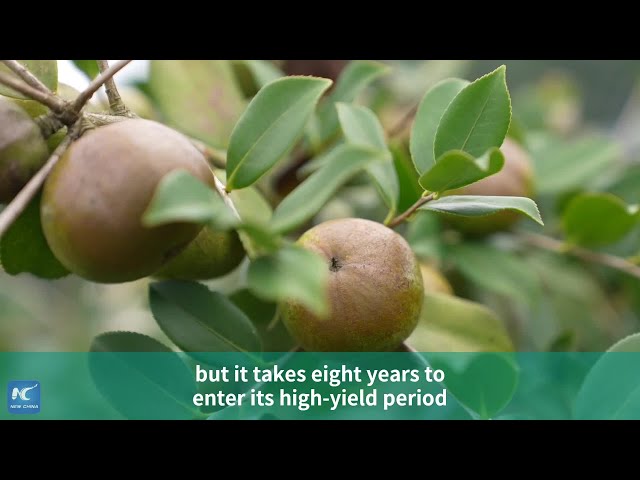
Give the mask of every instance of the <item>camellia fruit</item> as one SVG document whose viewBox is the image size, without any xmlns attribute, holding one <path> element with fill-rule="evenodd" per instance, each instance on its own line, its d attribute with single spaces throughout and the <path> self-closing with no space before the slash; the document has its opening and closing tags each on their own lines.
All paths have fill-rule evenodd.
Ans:
<svg viewBox="0 0 640 480">
<path fill-rule="evenodd" d="M 209 227 L 204 227 L 193 241 L 179 254 L 163 266 L 154 276 L 159 278 L 183 280 L 207 280 L 217 278 L 231 272 L 241 263 L 245 256 L 245 250 L 236 231 L 216 231 Z"/>
<path fill-rule="evenodd" d="M 499 172 L 475 183 L 457 190 L 450 191 L 446 195 L 514 196 L 523 197 L 532 197 L 534 193 L 534 177 L 531 158 L 526 150 L 512 139 L 506 138 L 500 148 L 505 158 L 504 166 Z M 481 217 L 463 217 L 449 214 L 445 216 L 447 223 L 461 232 L 479 236 L 497 232 L 507 230 L 522 217 L 516 213 L 509 211 L 504 211 Z"/>
<path fill-rule="evenodd" d="M 39 127 L 23 109 L 11 101 L 0 97 L 0 203 L 11 201 L 14 197 L 46 161 L 48 157 L 47 145 Z"/>
<path fill-rule="evenodd" d="M 307 351 L 391 351 L 397 348 L 411 333 L 416 326 L 423 302 L 423 282 L 418 261 L 407 242 L 399 234 L 379 223 L 363 219 L 349 218 L 328 221 L 315 226 L 302 235 L 298 241 L 299 245 L 324 257 L 329 271 L 328 298 L 328 316 L 319 317 L 300 304 L 292 301 L 284 302 L 283 315 L 284 322 L 294 339 Z"/>
<path fill-rule="evenodd" d="M 198 234 L 202 226 L 190 223 L 174 223 L 150 228 L 144 227 L 141 220 L 161 179 L 173 170 L 182 169 L 214 188 L 214 178 L 206 160 L 187 138 L 175 130 L 153 121 L 138 119 L 130 119 L 98 128 L 84 135 L 65 152 L 45 182 L 41 207 L 42 227 L 49 246 L 63 265 L 77 275 L 94 282 L 113 283 L 131 281 L 153 274 L 163 265 L 182 251 Z"/>
</svg>

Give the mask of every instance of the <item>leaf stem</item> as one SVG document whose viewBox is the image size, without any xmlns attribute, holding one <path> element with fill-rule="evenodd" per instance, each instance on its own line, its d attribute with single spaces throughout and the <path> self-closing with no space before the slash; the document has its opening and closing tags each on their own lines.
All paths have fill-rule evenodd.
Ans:
<svg viewBox="0 0 640 480">
<path fill-rule="evenodd" d="M 417 112 L 419 106 L 420 105 L 416 104 L 408 111 L 405 114 L 396 124 L 387 131 L 387 138 L 392 139 L 401 134 L 413 120 Z"/>
<path fill-rule="evenodd" d="M 111 77 L 104 82 L 105 90 L 109 103 L 111 113 L 117 116 L 123 116 L 133 118 L 138 117 L 127 108 L 120 95 L 115 82 L 113 78 Z M 107 60 L 97 60 L 98 66 L 101 73 L 103 73 L 109 70 L 109 65 Z"/>
<path fill-rule="evenodd" d="M 2 63 L 6 66 L 22 79 L 26 83 L 30 86 L 44 93 L 47 93 L 51 95 L 55 94 L 34 75 L 25 67 L 16 60 L 2 60 Z"/>
<path fill-rule="evenodd" d="M 598 264 L 612 268 L 628 274 L 636 278 L 640 278 L 640 267 L 626 259 L 609 254 L 600 252 L 596 252 L 579 246 L 567 246 L 567 244 L 559 240 L 543 235 L 532 233 L 517 234 L 517 238 L 527 245 L 563 254 L 567 254 L 588 262 Z"/>
<path fill-rule="evenodd" d="M 432 192 L 430 195 L 423 196 L 404 212 L 388 222 L 384 223 L 390 228 L 394 228 L 409 218 L 413 214 L 422 206 L 430 201 L 434 200 L 435 196 Z"/>
<path fill-rule="evenodd" d="M 55 150 L 44 165 L 29 181 L 0 214 L 0 238 L 5 233 L 12 224 L 26 208 L 32 199 L 39 191 L 45 180 L 64 152 L 79 133 L 80 125 L 79 121 L 71 130 Z"/>
</svg>

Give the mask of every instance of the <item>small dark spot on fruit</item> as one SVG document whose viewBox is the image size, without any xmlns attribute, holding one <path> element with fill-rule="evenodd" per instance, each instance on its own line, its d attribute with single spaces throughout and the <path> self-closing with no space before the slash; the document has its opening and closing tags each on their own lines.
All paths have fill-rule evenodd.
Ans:
<svg viewBox="0 0 640 480">
<path fill-rule="evenodd" d="M 330 271 L 336 272 L 340 270 L 342 267 L 342 265 L 341 265 L 336 257 L 332 257 L 331 260 L 330 265 L 329 267 Z"/>
</svg>

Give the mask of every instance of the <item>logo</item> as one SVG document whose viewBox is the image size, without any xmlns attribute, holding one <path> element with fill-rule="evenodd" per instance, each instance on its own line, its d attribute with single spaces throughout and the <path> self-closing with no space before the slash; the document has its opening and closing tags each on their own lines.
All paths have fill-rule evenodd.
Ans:
<svg viewBox="0 0 640 480">
<path fill-rule="evenodd" d="M 32 414 L 39 413 L 40 409 L 40 382 L 36 381 L 9 381 L 7 391 L 7 400 L 9 413 L 16 414 Z"/>
</svg>

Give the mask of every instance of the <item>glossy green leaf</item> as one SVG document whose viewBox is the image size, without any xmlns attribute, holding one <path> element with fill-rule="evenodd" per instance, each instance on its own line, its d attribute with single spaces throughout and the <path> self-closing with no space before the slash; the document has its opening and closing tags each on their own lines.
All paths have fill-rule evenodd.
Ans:
<svg viewBox="0 0 640 480">
<path fill-rule="evenodd" d="M 632 230 L 638 223 L 639 213 L 638 205 L 629 206 L 616 196 L 606 193 L 587 193 L 578 195 L 572 199 L 563 214 L 562 223 L 565 233 L 570 242 L 581 245 L 592 247 L 606 245 L 620 240 Z"/>
<path fill-rule="evenodd" d="M 363 147 L 348 145 L 341 145 L 326 154 L 326 160 L 322 162 L 322 167 L 306 179 L 278 205 L 274 213 L 271 226 L 274 231 L 286 232 L 302 224 L 315 215 L 340 187 L 356 173 L 373 162 L 387 160 L 387 152 Z"/>
<path fill-rule="evenodd" d="M 169 223 L 178 222 L 209 223 L 214 229 L 228 229 L 238 225 L 238 220 L 217 192 L 184 170 L 176 170 L 166 175 L 159 184 L 150 203 L 142 217 L 143 224 L 148 227 L 152 227 Z"/>
<path fill-rule="evenodd" d="M 494 71 L 476 80 L 464 88 L 451 102 L 442 116 L 436 134 L 434 144 L 434 155 L 436 159 L 449 150 L 462 150 L 477 158 L 491 148 L 501 146 L 508 130 L 511 118 L 511 102 L 506 83 L 506 67 L 502 66 Z"/>
<path fill-rule="evenodd" d="M 6 272 L 13 276 L 22 273 L 30 273 L 38 277 L 48 279 L 57 279 L 65 276 L 70 273 L 56 258 L 49 247 L 42 229 L 40 217 L 40 211 L 41 193 L 39 193 L 31 201 L 23 212 L 14 222 L 0 239 L 0 263 Z"/>
<path fill-rule="evenodd" d="M 621 154 L 620 146 L 609 139 L 599 136 L 588 136 L 577 140 L 569 141 L 562 139 L 544 141 L 539 145 L 532 143 L 533 147 L 531 151 L 534 159 L 534 167 L 536 178 L 541 180 L 537 182 L 537 189 L 540 194 L 556 194 L 578 188 L 585 188 L 598 183 L 604 174 L 610 171 Z"/>
<path fill-rule="evenodd" d="M 493 311 L 483 305 L 450 295 L 430 292 L 426 294 L 418 326 L 407 340 L 407 344 L 420 352 L 507 352 L 514 351 L 514 347 L 503 322 L 496 315 Z"/>
<path fill-rule="evenodd" d="M 575 419 L 619 420 L 640 418 L 640 378 L 637 373 L 640 369 L 640 334 L 634 334 L 613 345 L 608 351 L 603 354 L 585 378 L 575 403 Z"/>
<path fill-rule="evenodd" d="M 515 254 L 484 243 L 465 243 L 448 247 L 447 252 L 447 258 L 454 263 L 460 272 L 480 288 L 502 294 L 528 305 L 534 305 L 540 297 L 542 287 L 539 279 L 527 263 Z"/>
<path fill-rule="evenodd" d="M 230 192 L 229 195 L 241 218 L 246 222 L 257 225 L 268 225 L 273 215 L 273 211 L 271 206 L 258 189 L 252 187 L 248 187 L 243 189 Z"/>
<path fill-rule="evenodd" d="M 73 60 L 74 65 L 80 70 L 91 80 L 93 79 L 100 73 L 98 65 L 97 60 Z"/>
<path fill-rule="evenodd" d="M 439 123 L 448 106 L 460 91 L 470 83 L 465 80 L 454 78 L 441 81 L 427 91 L 420 103 L 412 127 L 410 141 L 410 148 L 411 156 L 417 171 L 422 174 L 432 167 L 435 162 L 434 151 L 434 142 Z"/>
<path fill-rule="evenodd" d="M 325 260 L 318 255 L 305 249 L 295 246 L 287 246 L 270 255 L 261 257 L 251 263 L 248 273 L 248 288 L 259 297 L 267 300 L 276 301 L 291 300 L 299 302 L 320 316 L 326 315 L 327 309 L 326 293 L 329 271 Z"/>
<path fill-rule="evenodd" d="M 90 347 L 89 366 L 92 379 L 100 393 L 127 419 L 190 419 L 198 415 L 192 401 L 196 390 L 195 382 L 189 369 L 179 356 L 164 345 L 145 335 L 131 332 L 108 332 L 95 337 Z"/>
<path fill-rule="evenodd" d="M 501 211 L 512 211 L 524 214 L 541 225 L 544 225 L 537 207 L 534 201 L 525 197 L 493 196 L 450 195 L 430 202 L 419 208 L 425 210 L 429 210 L 463 216 L 468 216 L 473 217 L 484 216 Z"/>
<path fill-rule="evenodd" d="M 339 121 L 335 105 L 339 102 L 350 103 L 354 101 L 361 92 L 375 80 L 391 71 L 388 66 L 378 62 L 367 60 L 356 60 L 351 62 L 346 66 L 337 80 L 334 88 L 327 98 L 319 107 L 316 121 L 318 130 L 316 142 L 311 142 L 321 144 L 327 142 L 331 137 L 337 134 L 339 127 Z"/>
<path fill-rule="evenodd" d="M 158 324 L 169 338 L 183 350 L 196 356 L 203 352 L 258 352 L 262 349 L 258 332 L 247 316 L 226 297 L 218 292 L 213 292 L 200 283 L 169 280 L 150 284 L 149 297 L 151 310 Z"/>
<path fill-rule="evenodd" d="M 337 102 L 336 106 L 338 113 L 339 121 L 347 143 L 381 150 L 386 153 L 384 161 L 374 163 L 367 166 L 366 170 L 372 179 L 389 210 L 389 215 L 394 215 L 397 209 L 399 193 L 399 184 L 391 153 L 387 147 L 383 129 L 378 119 L 372 111 L 366 107 L 351 105 Z"/>
<path fill-rule="evenodd" d="M 150 92 L 167 124 L 214 147 L 221 148 L 227 147 L 232 130 L 246 106 L 245 100 L 237 85 L 228 60 L 152 60 L 150 65 L 148 85 Z"/>
<path fill-rule="evenodd" d="M 232 302 L 245 313 L 252 322 L 261 336 L 264 352 L 288 352 L 296 346 L 296 343 L 289 333 L 278 313 L 277 306 L 275 303 L 263 300 L 259 298 L 247 289 L 242 289 L 235 292 L 229 297 Z"/>
<path fill-rule="evenodd" d="M 280 160 L 294 145 L 300 136 L 320 97 L 331 84 L 330 80 L 311 77 L 286 77 L 270 83 L 261 89 L 253 99 L 233 130 L 227 153 L 227 189 L 245 188 L 255 182 Z"/>
<path fill-rule="evenodd" d="M 452 150 L 442 155 L 434 165 L 421 176 L 420 183 L 423 188 L 432 192 L 442 192 L 466 186 L 496 173 L 501 170 L 504 164 L 504 156 L 498 148 L 493 148 L 477 159 L 462 150 Z"/>
<path fill-rule="evenodd" d="M 16 60 L 24 66 L 47 87 L 53 92 L 57 92 L 58 86 L 58 69 L 57 60 Z M 0 85 L 0 95 L 8 96 L 13 98 L 22 99 L 29 99 L 25 96 L 4 85 Z M 0 71 L 7 73 L 11 75 L 15 75 L 10 69 L 0 62 Z"/>
</svg>

